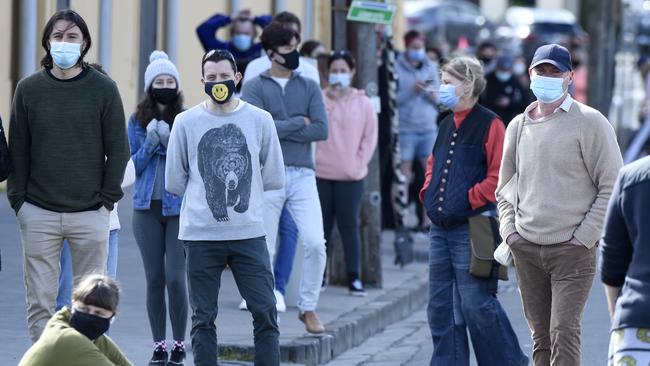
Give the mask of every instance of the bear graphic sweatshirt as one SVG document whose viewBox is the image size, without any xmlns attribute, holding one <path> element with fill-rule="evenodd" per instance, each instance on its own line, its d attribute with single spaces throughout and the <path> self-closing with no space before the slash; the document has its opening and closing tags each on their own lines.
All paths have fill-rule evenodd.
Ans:
<svg viewBox="0 0 650 366">
<path fill-rule="evenodd" d="M 171 133 L 167 151 L 165 179 L 165 190 L 183 196 L 180 214 L 179 239 L 189 241 L 225 241 L 251 239 L 265 235 L 263 216 L 263 192 L 284 188 L 284 163 L 280 144 L 272 117 L 269 113 L 240 100 L 236 109 L 232 113 L 218 114 L 207 109 L 207 101 L 177 115 Z"/>
</svg>

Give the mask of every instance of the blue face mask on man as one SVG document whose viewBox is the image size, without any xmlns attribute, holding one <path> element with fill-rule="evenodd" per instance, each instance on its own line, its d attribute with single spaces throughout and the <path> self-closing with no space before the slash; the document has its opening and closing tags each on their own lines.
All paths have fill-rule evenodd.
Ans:
<svg viewBox="0 0 650 366">
<path fill-rule="evenodd" d="M 252 42 L 252 38 L 250 35 L 246 34 L 235 34 L 232 40 L 233 44 L 238 50 L 242 51 L 246 51 L 251 48 Z"/>
<path fill-rule="evenodd" d="M 425 59 L 426 55 L 424 48 L 421 48 L 417 49 L 410 49 L 407 51 L 408 57 L 410 60 L 415 61 L 422 61 Z"/>
<path fill-rule="evenodd" d="M 68 69 L 76 65 L 79 60 L 81 53 L 81 44 L 76 43 L 60 42 L 51 42 L 50 47 L 50 54 L 54 63 L 60 68 L 64 70 Z"/>
<path fill-rule="evenodd" d="M 548 104 L 558 101 L 565 93 L 563 86 L 564 78 L 562 77 L 550 77 L 538 75 L 533 75 L 531 78 L 530 88 L 539 101 Z"/>
</svg>

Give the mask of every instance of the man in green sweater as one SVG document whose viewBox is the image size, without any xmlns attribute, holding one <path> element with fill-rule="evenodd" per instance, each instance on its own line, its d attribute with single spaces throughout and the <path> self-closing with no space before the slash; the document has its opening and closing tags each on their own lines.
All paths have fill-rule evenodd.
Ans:
<svg viewBox="0 0 650 366">
<path fill-rule="evenodd" d="M 525 315 L 532 333 L 534 365 L 580 365 L 580 321 L 595 274 L 596 244 L 600 238 L 606 207 L 622 163 L 622 159 L 613 128 L 605 117 L 596 110 L 572 99 L 567 91 L 573 77 L 570 54 L 566 48 L 553 44 L 538 47 L 530 67 L 531 88 L 537 99 L 509 124 L 506 132 L 503 156 L 496 193 L 500 218 L 500 233 L 510 247 L 514 259 Z"/>
<path fill-rule="evenodd" d="M 33 342 L 37 340 L 54 311 L 59 273 L 59 259 L 63 240 L 67 239 L 71 249 L 75 282 L 82 276 L 89 273 L 104 273 L 108 246 L 109 212 L 123 194 L 120 186 L 129 156 L 124 113 L 119 92 L 116 83 L 82 61 L 91 45 L 90 33 L 84 20 L 75 11 L 63 10 L 53 15 L 44 28 L 42 42 L 46 54 L 41 62 L 42 69 L 20 81 L 16 87 L 10 119 L 9 144 L 12 167 L 8 182 L 8 198 L 19 222 L 24 255 L 23 263 L 26 292 L 28 331 Z"/>
</svg>

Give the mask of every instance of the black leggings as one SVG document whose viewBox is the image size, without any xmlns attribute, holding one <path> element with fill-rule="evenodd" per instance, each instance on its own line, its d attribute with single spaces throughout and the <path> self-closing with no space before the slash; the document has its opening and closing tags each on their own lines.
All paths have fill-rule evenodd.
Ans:
<svg viewBox="0 0 650 366">
<path fill-rule="evenodd" d="M 364 190 L 364 181 L 337 181 L 317 178 L 317 185 L 322 211 L 324 230 L 328 254 L 333 249 L 329 246 L 329 242 L 335 219 L 336 219 L 338 229 L 341 236 L 349 282 L 359 278 L 360 270 L 360 243 L 359 220 L 361 206 Z"/>
<path fill-rule="evenodd" d="M 162 216 L 162 200 L 151 200 L 150 210 L 134 210 L 133 219 L 133 232 L 142 256 L 147 284 L 146 293 L 146 299 L 149 321 L 154 341 L 166 340 L 166 329 L 167 309 L 165 295 L 165 287 L 169 301 L 169 312 L 174 340 L 183 341 L 185 336 L 188 313 L 188 305 L 186 285 L 184 249 L 182 242 L 178 240 L 179 224 L 179 216 Z"/>
</svg>

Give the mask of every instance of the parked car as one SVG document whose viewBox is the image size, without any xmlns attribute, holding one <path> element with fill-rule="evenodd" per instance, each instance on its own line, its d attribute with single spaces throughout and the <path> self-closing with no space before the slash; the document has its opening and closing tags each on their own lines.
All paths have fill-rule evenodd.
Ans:
<svg viewBox="0 0 650 366">
<path fill-rule="evenodd" d="M 490 37 L 491 25 L 483 14 L 478 6 L 466 0 L 411 0 L 404 3 L 404 13 L 409 29 L 414 29 L 423 32 L 426 36 L 428 42 L 434 42 L 447 41 L 453 49 L 457 45 L 460 38 L 465 36 L 470 46 L 475 46 L 483 40 Z"/>
<path fill-rule="evenodd" d="M 561 44 L 570 49 L 581 47 L 586 45 L 587 39 L 587 34 L 577 22 L 574 14 L 568 10 L 564 9 L 543 9 L 524 7 L 511 7 L 505 12 L 504 23 L 514 31 L 514 35 L 521 40 L 521 47 L 523 55 L 529 63 L 535 51 L 538 47 L 544 44 L 553 43 Z"/>
</svg>

